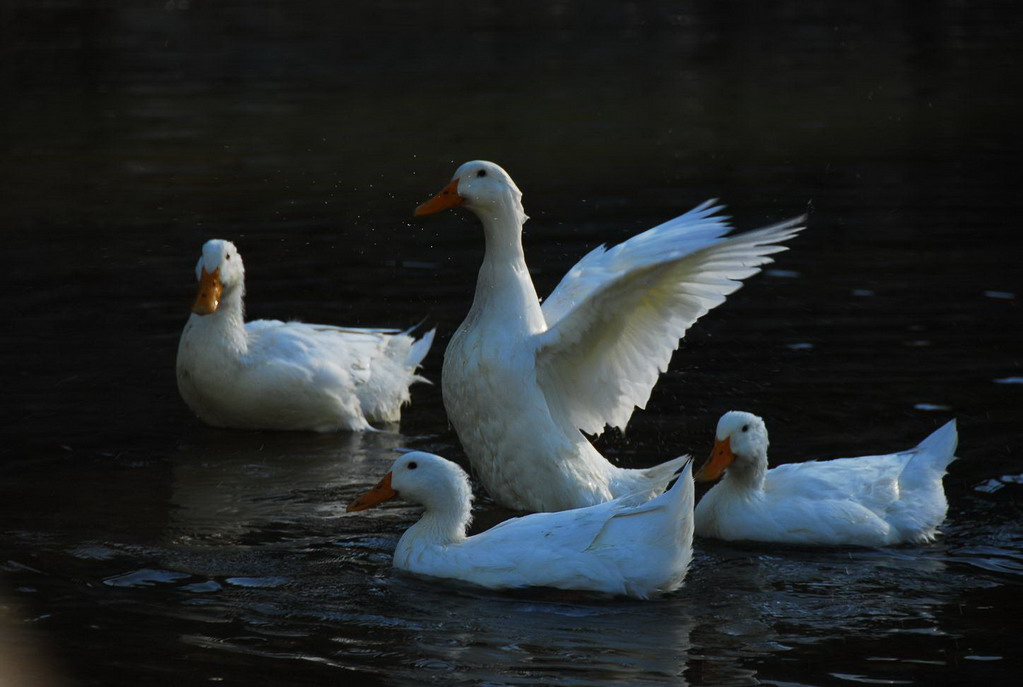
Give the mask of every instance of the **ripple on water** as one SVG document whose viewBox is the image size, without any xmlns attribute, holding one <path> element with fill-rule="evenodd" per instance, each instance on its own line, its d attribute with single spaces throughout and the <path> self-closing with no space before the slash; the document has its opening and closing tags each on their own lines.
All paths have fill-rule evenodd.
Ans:
<svg viewBox="0 0 1023 687">
<path fill-rule="evenodd" d="M 975 567 L 992 572 L 1015 575 L 1023 575 L 1023 554 L 1000 547 L 990 546 L 966 546 L 953 550 L 954 559 L 970 564 Z"/>
<path fill-rule="evenodd" d="M 289 582 L 288 578 L 280 577 L 231 577 L 224 580 L 227 584 L 238 587 L 251 588 L 275 588 L 283 586 Z"/>
<path fill-rule="evenodd" d="M 1023 474 L 1017 475 L 1003 475 L 999 477 L 991 478 L 974 487 L 975 491 L 987 493 L 994 493 L 1002 489 L 1007 486 L 1014 485 L 1019 485 L 1023 484 Z"/>
<path fill-rule="evenodd" d="M 864 684 L 883 685 L 914 684 L 912 680 L 901 680 L 893 679 L 873 678 L 862 675 L 839 673 L 830 673 L 830 675 L 838 679 Z"/>
<path fill-rule="evenodd" d="M 190 578 L 191 574 L 167 570 L 151 568 L 143 568 L 103 579 L 103 584 L 113 587 L 141 588 L 167 584 L 174 584 L 181 580 Z"/>
<path fill-rule="evenodd" d="M 914 405 L 914 409 L 927 412 L 935 412 L 948 411 L 952 410 L 951 406 L 945 404 L 921 402 Z"/>
<path fill-rule="evenodd" d="M 223 586 L 213 580 L 209 580 L 204 582 L 199 582 L 183 586 L 181 589 L 188 592 L 202 594 L 206 594 L 218 592 L 223 590 Z"/>
<path fill-rule="evenodd" d="M 123 551 L 104 544 L 85 544 L 69 549 L 69 553 L 77 558 L 84 560 L 107 561 L 126 554 Z"/>
</svg>

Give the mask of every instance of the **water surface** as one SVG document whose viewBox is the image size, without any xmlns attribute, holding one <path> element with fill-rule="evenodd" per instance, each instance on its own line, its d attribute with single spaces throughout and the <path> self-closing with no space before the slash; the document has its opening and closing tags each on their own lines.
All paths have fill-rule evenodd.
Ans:
<svg viewBox="0 0 1023 687">
<path fill-rule="evenodd" d="M 86 11 L 71 3 L 13 4 L 1 11 L 4 163 L 0 168 L 4 332 L 0 354 L 5 382 L 0 453 L 0 668 L 30 684 L 294 684 L 358 679 L 365 684 L 958 684 L 1016 676 L 1023 567 L 1020 313 L 1018 144 L 1020 51 L 1014 13 L 996 5 L 939 4 L 925 15 L 890 9 L 807 10 L 792 2 L 740 13 L 702 4 L 546 4 L 508 15 L 486 4 L 458 12 L 406 3 L 217 6 L 181 1 Z M 192 267 L 204 239 L 232 238 L 247 261 L 249 315 L 364 326 L 437 326 L 439 336 L 423 372 L 438 383 L 444 345 L 468 308 L 483 245 L 477 222 L 465 212 L 412 222 L 411 209 L 444 185 L 459 162 L 489 158 L 507 167 L 525 193 L 527 258 L 541 294 L 594 245 L 618 241 L 716 196 L 743 229 L 810 211 L 810 227 L 773 266 L 692 329 L 645 410 L 598 444 L 617 464 L 647 466 L 683 452 L 707 453 L 717 416 L 732 408 L 764 415 L 777 463 L 909 448 L 950 417 L 960 420 L 960 456 L 946 479 L 950 516 L 936 544 L 888 549 L 818 551 L 700 542 L 686 586 L 664 600 L 638 602 L 542 591 L 502 594 L 417 580 L 390 570 L 390 552 L 418 511 L 405 503 L 347 516 L 343 505 L 382 476 L 399 448 L 425 449 L 464 462 L 435 386 L 417 386 L 400 426 L 361 436 L 219 431 L 199 425 L 176 395 L 173 370 L 176 343 L 194 291 Z M 478 519 L 496 515 L 479 489 Z"/>
</svg>

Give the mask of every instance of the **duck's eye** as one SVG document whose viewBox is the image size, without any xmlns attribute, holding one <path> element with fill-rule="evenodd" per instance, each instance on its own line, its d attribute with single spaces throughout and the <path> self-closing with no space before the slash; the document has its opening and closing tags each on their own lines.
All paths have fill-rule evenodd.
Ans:
<svg viewBox="0 0 1023 687">
<path fill-rule="evenodd" d="M 232 254 L 227 254 L 226 257 L 227 260 L 230 260 L 232 256 L 230 255 Z"/>
<path fill-rule="evenodd" d="M 747 432 L 749 429 L 749 425 L 747 424 L 742 426 L 742 432 Z"/>
<path fill-rule="evenodd" d="M 477 173 L 476 177 L 483 177 L 487 176 L 487 173 L 485 169 L 480 169 Z"/>
<path fill-rule="evenodd" d="M 408 469 L 413 470 L 417 468 L 417 463 L 413 461 L 408 464 Z"/>
</svg>

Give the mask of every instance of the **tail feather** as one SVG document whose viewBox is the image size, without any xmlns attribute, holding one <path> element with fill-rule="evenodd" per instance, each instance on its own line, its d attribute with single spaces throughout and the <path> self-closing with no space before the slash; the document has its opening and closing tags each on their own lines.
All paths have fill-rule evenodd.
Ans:
<svg viewBox="0 0 1023 687">
<path fill-rule="evenodd" d="M 886 518 L 899 532 L 899 541 L 921 543 L 933 540 L 947 513 L 947 503 L 942 482 L 947 466 L 954 460 L 958 439 L 955 420 L 952 420 L 934 432 L 908 453 L 910 457 L 899 478 L 902 495 L 896 502 Z"/>
<path fill-rule="evenodd" d="M 406 348 L 403 366 L 410 376 L 407 384 L 420 383 L 433 384 L 430 380 L 421 375 L 417 374 L 418 368 L 430 350 L 436 333 L 436 328 L 430 330 L 417 340 L 412 338 L 412 329 L 402 331 L 404 341 L 411 340 L 411 344 L 403 343 Z M 395 357 L 400 354 L 398 350 L 395 350 Z"/>
<path fill-rule="evenodd" d="M 900 478 L 900 482 L 904 488 L 912 488 L 915 480 L 919 478 L 925 481 L 943 476 L 949 464 L 956 458 L 955 453 L 958 444 L 957 423 L 953 419 L 935 431 L 908 453 L 913 454 L 906 466 Z"/>
<path fill-rule="evenodd" d="M 688 513 L 690 531 L 693 528 L 692 515 L 694 507 L 695 495 L 694 481 L 692 475 L 692 471 L 693 461 L 690 455 L 679 457 L 685 461 L 683 467 L 679 473 L 675 483 L 667 493 L 678 496 L 674 500 L 680 513 L 684 516 Z"/>
<path fill-rule="evenodd" d="M 956 458 L 955 453 L 958 443 L 957 422 L 953 419 L 935 431 L 921 442 L 915 449 L 916 453 L 921 456 L 929 456 L 927 461 L 933 468 L 943 470 Z"/>
<path fill-rule="evenodd" d="M 671 489 L 657 500 L 666 499 L 670 510 L 670 521 L 676 525 L 672 542 L 664 542 L 665 547 L 677 551 L 677 558 L 672 567 L 672 574 L 660 584 L 660 592 L 669 592 L 675 590 L 683 583 L 692 559 L 692 546 L 695 524 L 694 517 L 695 489 L 692 474 L 693 460 L 685 455 L 685 464 Z"/>
<path fill-rule="evenodd" d="M 406 366 L 416 368 L 424 360 L 432 345 L 436 331 L 436 327 L 425 333 L 421 338 L 415 341 L 409 349 L 408 355 L 406 359 Z"/>
<path fill-rule="evenodd" d="M 647 480 L 659 486 L 658 492 L 663 491 L 678 472 L 691 462 L 691 455 L 685 454 L 649 468 L 643 469 L 642 472 Z"/>
<path fill-rule="evenodd" d="M 609 486 L 611 493 L 614 498 L 628 497 L 628 504 L 637 505 L 663 494 L 677 473 L 683 469 L 687 462 L 691 460 L 690 455 L 683 455 L 649 468 L 634 469 L 613 467 Z"/>
</svg>

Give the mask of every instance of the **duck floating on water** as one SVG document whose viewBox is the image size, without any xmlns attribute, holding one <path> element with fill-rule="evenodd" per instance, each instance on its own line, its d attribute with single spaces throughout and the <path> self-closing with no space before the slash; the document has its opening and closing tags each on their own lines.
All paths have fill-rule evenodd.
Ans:
<svg viewBox="0 0 1023 687">
<path fill-rule="evenodd" d="M 801 229 L 802 217 L 728 238 L 729 226 L 711 201 L 611 248 L 598 247 L 581 259 L 541 305 L 526 266 L 521 237 L 526 217 L 518 188 L 504 169 L 489 161 L 471 161 L 458 168 L 453 179 L 437 196 L 417 207 L 416 215 L 430 214 L 461 205 L 474 212 L 483 224 L 486 246 L 472 307 L 446 349 L 442 373 L 443 405 L 473 468 L 492 497 L 507 508 L 530 511 L 555 511 L 592 505 L 637 492 L 660 493 L 681 466 L 682 458 L 644 469 L 626 469 L 611 465 L 582 432 L 599 435 L 607 425 L 624 429 L 635 408 L 643 406 L 687 329 L 755 273 Z"/>
<path fill-rule="evenodd" d="M 270 320 L 244 321 L 245 267 L 236 246 L 230 241 L 215 238 L 205 243 L 195 271 L 200 288 L 180 340 L 177 357 L 177 384 L 183 400 L 204 422 L 217 427 L 252 429 L 329 431 L 373 429 L 370 423 L 391 423 L 399 421 L 402 406 L 410 401 L 409 385 L 426 380 L 416 371 L 429 350 L 435 333 L 433 329 L 417 340 L 407 332 L 394 329 L 363 329 Z"/>
<path fill-rule="evenodd" d="M 364 510 L 396 496 L 425 506 L 423 517 L 402 535 L 394 552 L 393 567 L 420 575 L 461 581 L 492 589 L 544 587 L 644 598 L 670 592 L 682 586 L 692 555 L 694 489 L 689 458 L 671 489 L 649 501 L 644 493 L 588 507 L 554 513 L 538 513 L 507 520 L 480 534 L 465 536 L 471 517 L 471 489 L 467 474 L 456 464 L 432 453 L 412 452 L 400 456 L 379 484 L 346 507 L 349 512 Z"/>
<path fill-rule="evenodd" d="M 948 464 L 953 461 L 958 439 L 955 420 L 950 421 L 911 449 L 892 454 L 786 464 L 768 470 L 768 436 L 764 420 L 750 413 L 732 410 L 719 419 L 712 456 L 697 473 L 696 481 L 711 481 L 725 476 L 703 496 L 695 510 L 695 531 L 700 537 L 818 546 L 884 546 L 905 543 L 924 543 L 934 539 L 948 509 L 942 482 Z"/>
</svg>

